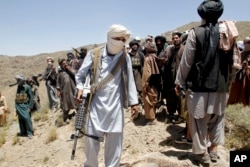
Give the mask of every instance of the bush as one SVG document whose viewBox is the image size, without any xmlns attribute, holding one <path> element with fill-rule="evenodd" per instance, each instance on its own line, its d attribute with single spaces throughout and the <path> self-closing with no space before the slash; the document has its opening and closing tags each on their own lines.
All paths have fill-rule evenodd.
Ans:
<svg viewBox="0 0 250 167">
<path fill-rule="evenodd" d="M 238 104 L 234 105 L 229 105 L 226 110 L 225 113 L 225 146 L 229 149 L 245 150 L 249 150 L 250 148 L 250 107 L 242 105 L 243 104 Z"/>
<path fill-rule="evenodd" d="M 52 127 L 49 132 L 47 137 L 46 144 L 47 144 L 57 139 L 57 132 L 55 127 Z"/>
<path fill-rule="evenodd" d="M 39 111 L 37 111 L 32 114 L 32 119 L 33 117 L 34 122 L 43 121 L 43 122 L 48 120 L 48 114 L 47 109 L 42 109 Z"/>
<path fill-rule="evenodd" d="M 6 138 L 5 140 L 6 137 L 6 133 L 5 130 L 0 129 L 0 147 L 6 142 Z"/>
</svg>

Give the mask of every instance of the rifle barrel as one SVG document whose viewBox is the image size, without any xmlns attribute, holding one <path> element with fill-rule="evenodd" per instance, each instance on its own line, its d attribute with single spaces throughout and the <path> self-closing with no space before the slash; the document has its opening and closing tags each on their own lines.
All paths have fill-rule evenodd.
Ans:
<svg viewBox="0 0 250 167">
<path fill-rule="evenodd" d="M 14 84 L 10 84 L 9 87 L 11 87 L 17 85 L 19 83 L 12 83 Z"/>
</svg>

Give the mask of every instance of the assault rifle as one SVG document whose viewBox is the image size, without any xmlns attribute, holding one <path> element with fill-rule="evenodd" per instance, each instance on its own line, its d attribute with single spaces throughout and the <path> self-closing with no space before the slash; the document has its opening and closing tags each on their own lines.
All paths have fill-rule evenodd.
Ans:
<svg viewBox="0 0 250 167">
<path fill-rule="evenodd" d="M 72 48 L 76 53 L 77 54 L 81 55 L 81 53 L 76 49 L 72 47 Z"/>
<path fill-rule="evenodd" d="M 72 151 L 71 160 L 73 160 L 75 155 L 76 148 L 78 137 L 79 139 L 79 134 L 81 133 L 86 136 L 96 140 L 100 142 L 103 142 L 104 140 L 104 138 L 85 133 L 82 129 L 86 128 L 84 127 L 86 119 L 88 112 L 89 103 L 91 94 L 89 93 L 88 92 L 86 97 L 83 97 L 83 100 L 80 108 L 78 109 L 75 121 L 75 134 L 73 134 L 71 135 L 71 139 L 74 139 L 74 143 Z"/>
</svg>

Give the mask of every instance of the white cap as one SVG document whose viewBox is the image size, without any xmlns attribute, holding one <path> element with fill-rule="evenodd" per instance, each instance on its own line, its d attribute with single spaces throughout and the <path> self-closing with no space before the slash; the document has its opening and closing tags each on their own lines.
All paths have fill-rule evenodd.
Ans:
<svg viewBox="0 0 250 167">
<path fill-rule="evenodd" d="M 141 41 L 140 37 L 138 35 L 137 37 L 136 35 L 135 40 L 140 41 Z"/>
</svg>

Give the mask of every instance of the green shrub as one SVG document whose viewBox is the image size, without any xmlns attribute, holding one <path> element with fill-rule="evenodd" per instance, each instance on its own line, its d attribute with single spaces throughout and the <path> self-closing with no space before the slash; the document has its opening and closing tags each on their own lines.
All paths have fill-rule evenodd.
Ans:
<svg viewBox="0 0 250 167">
<path fill-rule="evenodd" d="M 229 105 L 226 110 L 225 113 L 225 146 L 229 149 L 242 149 L 240 150 L 250 149 L 250 107 L 246 106 L 244 106 L 241 104 L 236 104 L 234 105 Z"/>
</svg>

